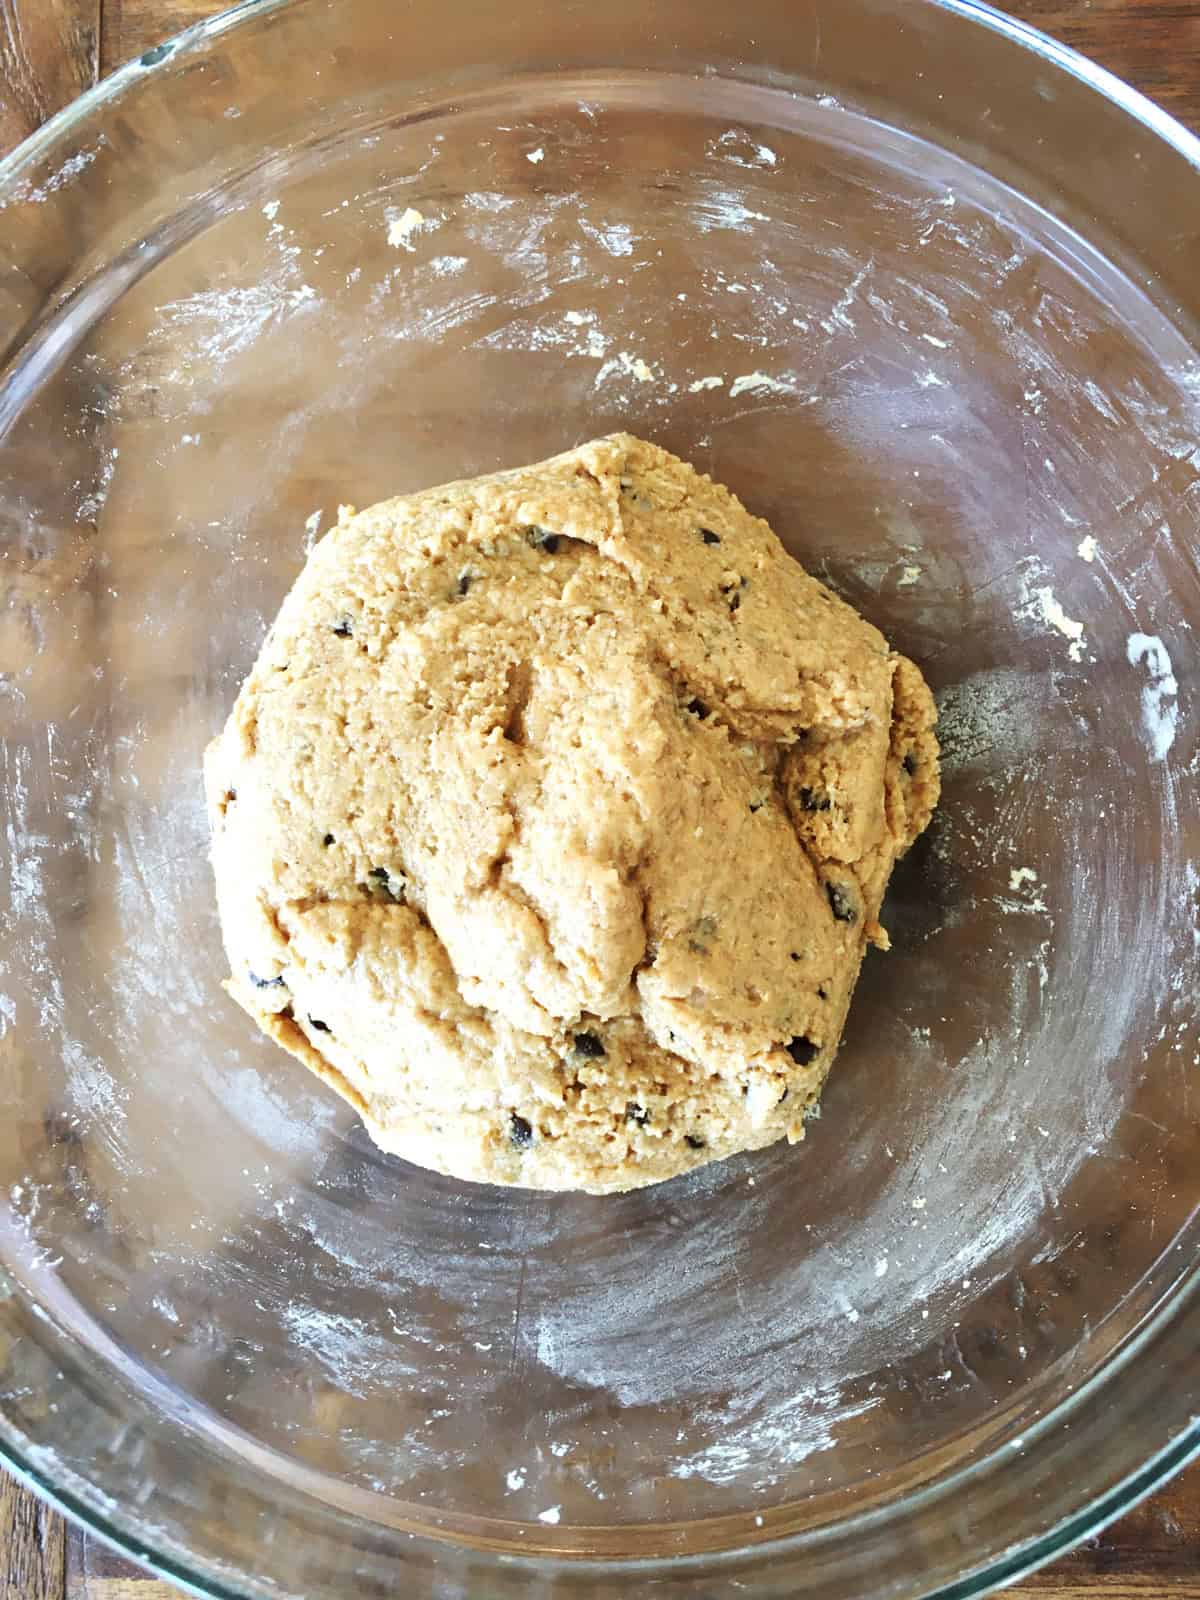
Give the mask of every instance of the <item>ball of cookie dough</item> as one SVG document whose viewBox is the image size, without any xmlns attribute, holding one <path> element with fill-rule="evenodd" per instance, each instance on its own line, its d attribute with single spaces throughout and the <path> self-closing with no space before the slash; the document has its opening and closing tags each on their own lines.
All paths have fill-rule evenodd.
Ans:
<svg viewBox="0 0 1200 1600">
<path fill-rule="evenodd" d="M 340 513 L 291 590 L 206 764 L 217 896 L 232 975 L 227 988 L 260 1027 L 348 1100 L 383 1150 L 456 1177 L 545 1189 L 628 1190 L 784 1137 L 797 1141 L 833 1061 L 866 943 L 887 944 L 878 912 L 893 863 L 927 824 L 939 790 L 934 706 L 921 674 L 866 621 L 800 567 L 729 491 L 653 444 L 616 434 L 531 466 Z"/>
</svg>

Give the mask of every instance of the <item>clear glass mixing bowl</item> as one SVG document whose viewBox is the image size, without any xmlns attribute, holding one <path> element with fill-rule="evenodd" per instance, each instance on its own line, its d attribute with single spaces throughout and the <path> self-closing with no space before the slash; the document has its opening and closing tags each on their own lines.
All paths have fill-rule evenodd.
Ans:
<svg viewBox="0 0 1200 1600">
<path fill-rule="evenodd" d="M 125 1549 L 213 1594 L 280 1596 L 905 1596 L 977 1592 L 1093 1529 L 1194 1451 L 1200 1438 L 1200 1084 L 1197 1077 L 1200 146 L 1104 73 L 977 6 L 928 0 L 614 0 L 492 7 L 454 0 L 251 3 L 130 65 L 0 167 L 0 719 L 0 821 L 0 1437 L 13 1467 Z M 897 877 L 888 914 L 895 951 L 869 959 L 842 1056 L 809 1139 L 620 1199 L 471 1189 L 378 1155 L 341 1104 L 255 1033 L 223 996 L 198 763 L 310 542 L 348 502 L 526 461 L 619 426 L 658 440 L 722 478 L 928 672 L 943 706 L 946 794 L 935 827 Z"/>
</svg>

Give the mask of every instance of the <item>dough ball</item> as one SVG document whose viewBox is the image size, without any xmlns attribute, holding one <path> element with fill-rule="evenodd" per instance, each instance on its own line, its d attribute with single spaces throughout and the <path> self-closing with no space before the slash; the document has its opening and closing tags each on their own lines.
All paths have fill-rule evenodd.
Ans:
<svg viewBox="0 0 1200 1600">
<path fill-rule="evenodd" d="M 799 566 L 730 492 L 654 445 L 616 434 L 538 464 L 341 513 L 292 588 L 206 764 L 217 892 L 234 997 L 265 1031 L 348 1099 L 383 1150 L 460 1178 L 548 1189 L 628 1190 L 784 1137 L 797 1141 L 833 1060 L 866 943 L 886 944 L 878 910 L 894 862 L 927 823 L 939 791 L 933 703 L 920 673 L 869 624 Z"/>
</svg>

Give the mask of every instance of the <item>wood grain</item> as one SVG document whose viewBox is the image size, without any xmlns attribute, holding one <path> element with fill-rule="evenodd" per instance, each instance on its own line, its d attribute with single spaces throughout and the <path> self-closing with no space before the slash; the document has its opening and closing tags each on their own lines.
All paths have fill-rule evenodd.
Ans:
<svg viewBox="0 0 1200 1600">
<path fill-rule="evenodd" d="M 1043 30 L 1134 84 L 1200 133 L 1200 3 L 1196 0 L 997 0 L 1000 9 Z M 104 22 L 100 68 L 105 73 L 172 34 L 223 9 L 211 0 L 103 0 Z M 49 0 L 69 9 L 73 0 Z M 36 5 L 47 0 L 24 0 L 25 5 Z M 15 1 L 0 0 L 0 8 Z"/>
<path fill-rule="evenodd" d="M 104 21 L 100 66 L 103 74 L 185 28 L 221 10 L 231 0 L 223 0 L 222 4 L 207 3 L 203 0 L 103 0 Z"/>
<path fill-rule="evenodd" d="M 223 0 L 0 0 L 0 153 L 8 149 L 92 81 L 174 33 L 222 9 Z M 1200 1465 L 1106 1531 L 1006 1593 L 1025 1600 L 1200 1600 Z M 1131 82 L 1200 133 L 1200 0 L 996 0 L 1002 10 L 1049 33 Z M 67 1530 L 59 1517 L 0 1474 L 0 1600 L 172 1600 L 176 1590 L 148 1576 L 78 1529 Z"/>
<path fill-rule="evenodd" d="M 0 149 L 7 151 L 97 79 L 102 0 L 0 0 Z"/>
<path fill-rule="evenodd" d="M 1061 40 L 1140 89 L 1194 130 L 1200 133 L 1200 5 L 1194 0 L 998 0 L 999 8 Z"/>
<path fill-rule="evenodd" d="M 63 1600 L 65 1585 L 65 1529 L 61 1518 L 9 1478 L 0 1473 L 0 1597 L 4 1600 Z"/>
<path fill-rule="evenodd" d="M 0 153 L 10 149 L 98 79 L 102 0 L 0 0 Z M 64 1600 L 66 1577 L 66 1530 L 61 1518 L 9 1478 L 0 1473 L 0 1600 Z"/>
<path fill-rule="evenodd" d="M 123 1577 L 102 1578 L 91 1581 L 83 1588 L 68 1588 L 66 1600 L 179 1600 L 179 1591 L 172 1586 L 138 1574 L 131 1567 L 130 1574 Z"/>
<path fill-rule="evenodd" d="M 1200 1469 L 1195 1466 L 1104 1532 L 1088 1540 L 1066 1556 L 1005 1593 L 1016 1595 L 1038 1596 L 1038 1600 L 1067 1600 L 1086 1595 L 1087 1600 L 1181 1600 L 1200 1600 Z"/>
</svg>

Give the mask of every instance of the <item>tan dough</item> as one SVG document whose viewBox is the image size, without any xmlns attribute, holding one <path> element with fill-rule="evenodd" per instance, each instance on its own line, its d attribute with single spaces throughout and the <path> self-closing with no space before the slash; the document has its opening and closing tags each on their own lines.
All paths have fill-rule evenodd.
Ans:
<svg viewBox="0 0 1200 1600">
<path fill-rule="evenodd" d="M 545 1189 L 627 1190 L 784 1137 L 797 1140 L 833 1059 L 867 940 L 887 945 L 877 914 L 894 861 L 926 825 L 939 792 L 933 703 L 920 673 L 855 612 L 804 571 L 730 492 L 656 446 L 618 434 L 529 467 L 341 513 L 289 594 L 206 764 L 219 909 L 233 975 L 228 988 L 261 1027 L 351 1101 L 382 1148 L 456 1177 Z"/>
</svg>

